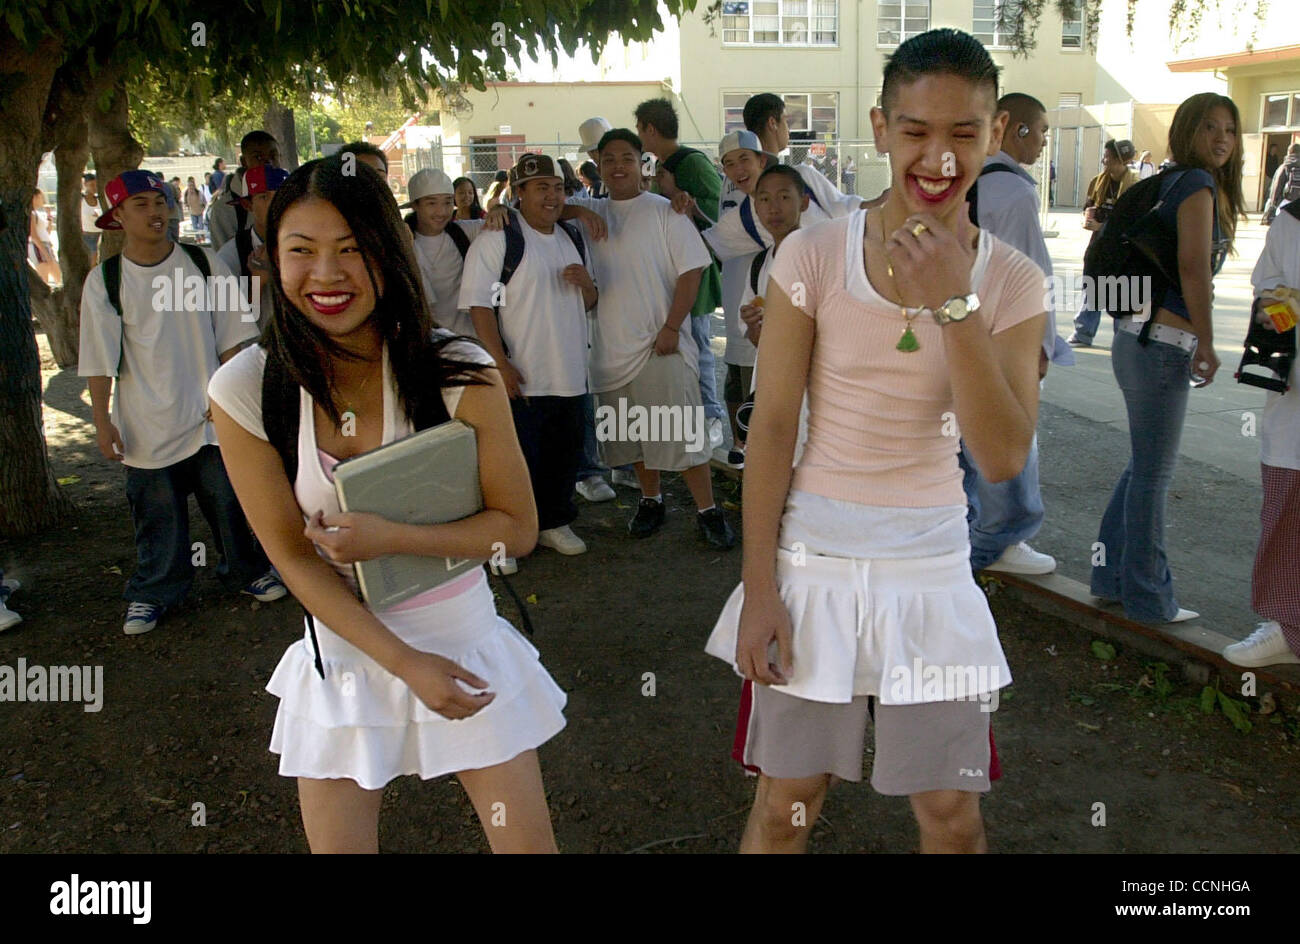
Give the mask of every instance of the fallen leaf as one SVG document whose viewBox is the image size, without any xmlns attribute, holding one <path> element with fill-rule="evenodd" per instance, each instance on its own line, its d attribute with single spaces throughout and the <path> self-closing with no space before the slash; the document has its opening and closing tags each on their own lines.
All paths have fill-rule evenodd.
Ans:
<svg viewBox="0 0 1300 944">
<path fill-rule="evenodd" d="M 723 508 L 730 511 L 736 511 L 740 509 L 740 505 L 738 503 L 728 500 L 723 500 Z"/>
<path fill-rule="evenodd" d="M 1075 724 L 1088 731 L 1097 731 L 1101 730 L 1101 725 L 1093 725 L 1080 721 L 1076 721 Z"/>
<path fill-rule="evenodd" d="M 63 486 L 74 484 L 80 481 L 80 477 L 76 475 L 70 475 L 68 476 L 60 477 L 56 479 L 58 485 Z"/>
<path fill-rule="evenodd" d="M 527 603 L 536 605 L 538 602 L 538 598 L 536 594 L 532 593 L 525 598 Z"/>
<path fill-rule="evenodd" d="M 1262 716 L 1270 715 L 1276 711 L 1276 702 L 1274 696 L 1271 692 L 1267 692 L 1260 696 L 1260 706 L 1257 712 Z"/>
<path fill-rule="evenodd" d="M 1091 645 L 1092 654 L 1097 658 L 1104 662 L 1109 662 L 1115 660 L 1116 651 L 1113 645 L 1101 640 L 1094 640 Z"/>
</svg>

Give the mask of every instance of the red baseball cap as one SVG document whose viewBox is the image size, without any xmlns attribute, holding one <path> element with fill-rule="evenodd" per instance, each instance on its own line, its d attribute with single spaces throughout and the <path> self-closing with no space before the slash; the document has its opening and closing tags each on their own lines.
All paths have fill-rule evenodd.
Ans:
<svg viewBox="0 0 1300 944">
<path fill-rule="evenodd" d="M 97 228 L 118 230 L 122 228 L 115 215 L 116 209 L 131 196 L 152 191 L 168 195 L 162 177 L 152 172 L 143 170 L 128 170 L 108 182 L 103 191 L 109 203 L 109 209 L 95 220 Z"/>
</svg>

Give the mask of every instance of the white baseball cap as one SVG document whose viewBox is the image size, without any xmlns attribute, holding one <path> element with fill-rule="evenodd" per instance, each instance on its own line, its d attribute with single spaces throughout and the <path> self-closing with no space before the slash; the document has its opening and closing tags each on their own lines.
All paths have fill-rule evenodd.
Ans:
<svg viewBox="0 0 1300 944">
<path fill-rule="evenodd" d="M 578 128 L 583 150 L 589 152 L 596 149 L 601 139 L 606 132 L 612 130 L 612 126 L 608 120 L 603 117 L 593 117 L 583 122 Z"/>
<path fill-rule="evenodd" d="M 401 210 L 413 207 L 415 202 L 421 198 L 436 195 L 454 195 L 454 189 L 452 179 L 442 170 L 431 168 L 426 168 L 413 175 L 408 184 L 409 201 L 401 205 Z"/>
<path fill-rule="evenodd" d="M 728 133 L 723 137 L 720 143 L 718 153 L 720 160 L 732 151 L 739 149 L 749 149 L 761 155 L 763 153 L 761 144 L 756 134 L 750 131 L 742 129 Z"/>
</svg>

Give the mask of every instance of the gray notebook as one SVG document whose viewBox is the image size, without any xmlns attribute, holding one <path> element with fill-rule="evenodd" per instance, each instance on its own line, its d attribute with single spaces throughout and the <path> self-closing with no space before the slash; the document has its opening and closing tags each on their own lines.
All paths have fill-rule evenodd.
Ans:
<svg viewBox="0 0 1300 944">
<path fill-rule="evenodd" d="M 475 431 L 459 420 L 452 420 L 338 463 L 334 470 L 334 483 L 340 507 L 343 512 L 371 512 L 395 521 L 416 524 L 436 524 L 462 519 L 482 510 Z M 393 555 L 353 564 L 363 598 L 374 611 L 388 608 L 480 566 L 483 560 L 404 555 Z"/>
</svg>

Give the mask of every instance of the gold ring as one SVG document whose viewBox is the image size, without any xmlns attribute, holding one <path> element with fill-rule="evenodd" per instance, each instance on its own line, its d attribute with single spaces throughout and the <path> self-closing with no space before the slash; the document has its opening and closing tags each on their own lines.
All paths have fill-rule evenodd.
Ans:
<svg viewBox="0 0 1300 944">
<path fill-rule="evenodd" d="M 915 237 L 919 237 L 921 233 L 927 231 L 928 227 L 923 222 L 919 222 L 910 230 Z"/>
</svg>

